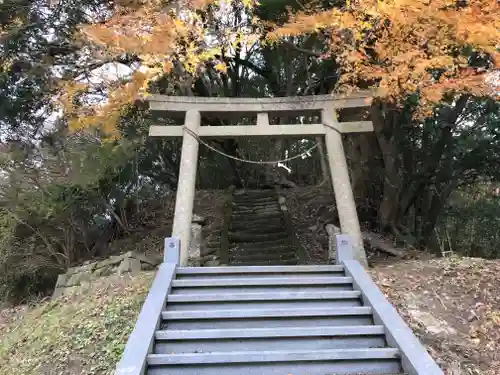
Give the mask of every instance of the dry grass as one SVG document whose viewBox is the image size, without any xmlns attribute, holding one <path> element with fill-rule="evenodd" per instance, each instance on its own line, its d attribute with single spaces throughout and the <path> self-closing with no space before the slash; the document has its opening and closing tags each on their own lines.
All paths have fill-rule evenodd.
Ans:
<svg viewBox="0 0 500 375">
<path fill-rule="evenodd" d="M 0 325 L 0 374 L 19 375 L 95 375 L 113 374 L 115 365 L 120 357 L 128 336 L 131 331 L 152 279 L 152 273 L 145 273 L 133 279 L 113 277 L 96 282 L 90 289 L 82 289 L 71 295 L 30 308 L 21 308 L 3 311 L 3 321 Z"/>
</svg>

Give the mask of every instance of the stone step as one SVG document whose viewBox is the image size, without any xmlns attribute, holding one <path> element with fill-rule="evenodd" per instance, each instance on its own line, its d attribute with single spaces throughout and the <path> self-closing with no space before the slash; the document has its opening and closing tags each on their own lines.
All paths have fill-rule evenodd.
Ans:
<svg viewBox="0 0 500 375">
<path fill-rule="evenodd" d="M 230 230 L 235 231 L 244 230 L 247 228 L 249 228 L 261 226 L 265 226 L 282 227 L 284 224 L 282 218 L 275 218 L 271 219 L 264 219 L 249 221 L 236 221 L 231 223 L 230 226 Z"/>
<path fill-rule="evenodd" d="M 280 210 L 280 205 L 276 204 L 268 204 L 264 205 L 233 205 L 232 207 L 232 211 L 235 212 L 235 211 L 242 212 L 247 213 L 245 212 L 263 211 L 276 210 Z"/>
<path fill-rule="evenodd" d="M 251 251 L 246 250 L 248 249 L 237 249 L 229 251 L 229 257 L 236 258 L 236 257 L 251 256 L 255 257 L 271 255 L 278 257 L 283 256 L 291 256 L 296 257 L 297 253 L 295 249 L 289 248 L 287 249 L 266 249 Z"/>
<path fill-rule="evenodd" d="M 283 214 L 280 210 L 279 212 L 266 213 L 258 214 L 240 214 L 232 215 L 231 218 L 232 222 L 239 221 L 245 221 L 260 220 L 265 219 L 278 218 L 282 217 Z"/>
<path fill-rule="evenodd" d="M 248 205 L 233 205 L 232 208 L 232 212 L 253 213 L 251 212 L 260 211 L 264 211 L 264 212 L 272 210 L 281 210 L 280 205 L 276 204 L 274 205 L 268 204 L 270 205 L 254 205 L 256 206 Z"/>
<path fill-rule="evenodd" d="M 258 241 L 246 242 L 242 242 L 234 243 L 230 242 L 230 244 L 229 249 L 237 247 L 249 249 L 260 248 L 278 247 L 282 247 L 291 246 L 290 242 L 288 238 L 283 238 L 285 239 L 270 240 Z"/>
<path fill-rule="evenodd" d="M 257 217 L 257 220 L 259 216 L 263 218 L 264 219 L 268 217 L 269 215 L 273 216 L 274 215 L 278 216 L 282 215 L 282 211 L 279 209 L 271 209 L 269 210 L 250 210 L 246 211 L 236 210 L 232 212 L 232 217 L 238 217 L 240 221 L 241 220 L 245 220 L 246 216 Z"/>
<path fill-rule="evenodd" d="M 275 193 L 272 194 L 262 195 L 233 195 L 233 200 L 238 201 L 258 201 L 263 200 L 261 201 L 270 200 L 277 200 L 279 196 Z"/>
<path fill-rule="evenodd" d="M 251 212 L 245 213 L 237 212 L 233 212 L 231 216 L 231 223 L 248 222 L 263 221 L 267 221 L 275 219 L 276 220 L 281 220 L 283 217 L 283 212 L 278 210 L 271 212 L 259 213 Z"/>
<path fill-rule="evenodd" d="M 288 234 L 284 232 L 273 233 L 263 234 L 258 234 L 242 232 L 229 232 L 229 239 L 230 243 L 247 242 L 260 242 L 278 240 L 283 240 L 288 238 Z"/>
<path fill-rule="evenodd" d="M 254 261 L 250 262 L 242 261 L 244 262 L 236 261 L 231 262 L 232 265 L 241 267 L 246 266 L 291 266 L 296 265 L 298 264 L 296 259 L 289 259 L 291 260 L 270 261 Z"/>
<path fill-rule="evenodd" d="M 209 248 L 219 248 L 220 246 L 220 241 L 210 241 L 206 243 L 206 246 Z"/>
<path fill-rule="evenodd" d="M 297 255 L 293 252 L 288 252 L 286 253 L 268 253 L 240 254 L 230 253 L 229 256 L 230 261 L 252 262 L 255 261 L 270 261 L 289 260 L 296 259 Z"/>
<path fill-rule="evenodd" d="M 254 198 L 267 197 L 276 196 L 276 190 L 272 189 L 268 189 L 270 190 L 238 190 L 233 193 L 233 196 L 239 198 Z"/>
<path fill-rule="evenodd" d="M 275 194 L 271 195 L 265 196 L 233 196 L 233 201 L 238 202 L 249 202 L 270 201 L 278 201 L 278 196 Z"/>
<path fill-rule="evenodd" d="M 279 204 L 278 200 L 264 200 L 266 201 L 260 200 L 262 201 L 233 201 L 233 204 L 232 202 L 233 207 L 256 207 L 275 206 L 279 205 Z"/>
<path fill-rule="evenodd" d="M 218 248 L 203 248 L 202 246 L 200 253 L 201 259 L 202 261 L 213 260 L 214 255 L 215 256 L 218 256 L 219 254 L 220 249 Z"/>
<path fill-rule="evenodd" d="M 248 247 L 241 246 L 232 248 L 229 250 L 230 254 L 258 254 L 277 253 L 281 254 L 288 253 L 296 253 L 295 249 L 289 245 L 284 246 L 276 247 L 266 247 L 262 246 Z"/>
<path fill-rule="evenodd" d="M 254 225 L 248 226 L 244 228 L 239 228 L 236 230 L 234 230 L 234 232 L 238 232 L 250 234 L 254 233 L 255 234 L 267 234 L 282 233 L 286 233 L 286 229 L 285 229 L 283 224 L 276 226 L 272 225 L 266 226 L 261 224 L 259 225 Z"/>
</svg>

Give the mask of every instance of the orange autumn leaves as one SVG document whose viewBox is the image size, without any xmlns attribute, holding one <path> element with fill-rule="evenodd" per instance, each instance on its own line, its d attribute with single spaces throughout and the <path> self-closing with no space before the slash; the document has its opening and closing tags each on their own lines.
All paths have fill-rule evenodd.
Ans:
<svg viewBox="0 0 500 375">
<path fill-rule="evenodd" d="M 111 140 L 119 138 L 117 127 L 118 122 L 127 104 L 133 103 L 137 98 L 138 94 L 142 89 L 147 81 L 147 75 L 140 72 L 134 72 L 130 80 L 125 84 L 117 84 L 113 87 L 109 86 L 109 93 L 107 101 L 101 105 L 75 106 L 75 97 L 87 93 L 89 89 L 88 85 L 72 82 L 63 84 L 59 100 L 63 107 L 68 118 L 68 124 L 70 131 L 76 132 L 91 129 L 98 129 L 103 139 L 107 140 Z"/>
<path fill-rule="evenodd" d="M 183 74 L 196 76 L 207 62 L 216 60 L 215 57 L 221 55 L 221 46 L 207 47 L 207 40 L 210 36 L 201 12 L 209 5 L 218 6 L 218 0 L 189 0 L 171 1 L 169 5 L 161 1 L 152 0 L 124 1 L 119 3 L 114 10 L 114 15 L 105 22 L 82 27 L 78 37 L 98 52 L 100 57 L 104 56 L 111 61 L 118 56 L 137 56 L 140 62 L 134 73 L 126 80 L 111 82 L 107 85 L 107 99 L 105 103 L 74 106 L 75 98 L 80 97 L 91 91 L 90 85 L 85 86 L 75 81 L 64 82 L 61 92 L 60 101 L 69 120 L 70 130 L 77 131 L 88 128 L 98 128 L 110 139 L 117 135 L 116 123 L 125 107 L 141 96 L 146 95 L 150 84 L 175 68 Z M 221 62 L 216 62 L 215 70 L 224 73 L 227 67 Z M 248 9 L 255 4 L 256 0 L 247 0 L 242 4 Z M 229 2 L 241 2 L 238 0 L 230 0 Z M 234 44 L 242 42 L 235 39 Z"/>
<path fill-rule="evenodd" d="M 348 89 L 358 86 L 362 82 L 376 82 L 379 96 L 396 101 L 419 89 L 424 106 L 439 101 L 445 93 L 452 91 L 467 92 L 482 95 L 498 95 L 499 88 L 490 87 L 485 81 L 487 75 L 500 67 L 500 4 L 495 0 L 472 0 L 464 7 L 457 6 L 460 2 L 441 0 L 416 1 L 412 0 L 366 0 L 362 1 L 350 1 L 347 7 L 313 12 L 302 12 L 291 17 L 288 23 L 275 29 L 270 38 L 276 40 L 289 35 L 298 35 L 323 30 L 329 32 L 329 55 L 337 60 L 342 70 L 341 85 Z M 478 70 L 468 68 L 467 57 L 462 53 L 467 47 L 479 54 L 489 54 L 492 58 L 492 64 L 488 69 Z"/>
<path fill-rule="evenodd" d="M 372 85 L 378 88 L 377 95 L 387 100 L 397 101 L 418 90 L 422 99 L 422 108 L 429 109 L 449 91 L 469 92 L 476 94 L 497 95 L 500 90 L 485 83 L 486 76 L 500 67 L 500 6 L 496 0 L 469 0 L 467 6 L 457 7 L 457 1 L 441 0 L 351 0 L 343 7 L 325 10 L 310 4 L 307 9 L 289 16 L 288 22 L 275 27 L 266 36 L 268 42 L 277 42 L 286 37 L 319 32 L 326 36 L 328 51 L 327 58 L 335 58 L 340 67 L 340 90 L 365 89 Z M 109 134 L 113 133 L 122 108 L 147 91 L 152 82 L 174 69 L 188 75 L 197 76 L 207 62 L 213 62 L 221 75 L 227 69 L 223 62 L 217 60 L 225 43 L 235 45 L 242 42 L 242 38 L 232 41 L 228 38 L 212 47 L 207 47 L 207 40 L 214 40 L 213 30 L 207 27 L 206 8 L 210 6 L 222 7 L 224 3 L 238 3 L 250 11 L 259 4 L 256 0 L 185 0 L 165 2 L 158 0 L 123 0 L 116 8 L 113 16 L 103 23 L 83 27 L 80 34 L 88 44 L 99 51 L 101 56 L 135 55 L 140 59 L 140 68 L 126 81 L 110 84 L 108 101 L 104 104 L 75 108 L 72 98 L 87 91 L 80 83 L 66 82 L 61 97 L 73 131 L 91 127 L 99 127 Z M 492 65 L 485 70 L 470 69 L 464 49 L 474 50 L 478 55 L 487 54 L 492 57 Z M 260 21 L 253 15 L 248 14 L 257 30 L 259 25 L 269 27 L 269 23 Z"/>
</svg>

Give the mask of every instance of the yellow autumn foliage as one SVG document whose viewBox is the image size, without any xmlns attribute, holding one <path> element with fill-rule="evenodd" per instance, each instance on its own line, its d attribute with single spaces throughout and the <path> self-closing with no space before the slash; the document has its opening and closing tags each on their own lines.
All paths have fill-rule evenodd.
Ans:
<svg viewBox="0 0 500 375">
<path fill-rule="evenodd" d="M 367 0 L 362 1 L 350 1 L 345 8 L 300 12 L 289 19 L 287 23 L 276 27 L 268 38 L 272 40 L 326 30 L 330 33 L 329 53 L 340 65 L 342 70 L 341 85 L 350 87 L 374 80 L 378 85 L 378 95 L 395 102 L 418 89 L 424 101 L 430 105 L 440 100 L 445 93 L 451 91 L 467 91 L 481 95 L 498 95 L 498 89 L 487 86 L 485 79 L 490 70 L 500 67 L 500 4 L 494 0 L 469 0 L 466 6 L 460 6 L 461 2 L 445 0 L 420 1 L 410 0 Z M 492 55 L 492 68 L 484 71 L 476 71 L 464 68 L 467 62 L 460 51 L 466 48 Z M 433 74 L 436 69 L 442 69 L 446 72 L 437 80 Z"/>
<path fill-rule="evenodd" d="M 326 10 L 319 7 L 320 2 L 312 2 L 302 11 L 289 15 L 288 21 L 276 26 L 260 20 L 252 13 L 250 21 L 255 30 L 267 30 L 265 43 L 275 43 L 286 37 L 314 33 L 323 33 L 326 38 L 327 55 L 339 64 L 341 73 L 339 84 L 340 89 L 367 88 L 375 83 L 379 89 L 377 95 L 395 101 L 419 90 L 424 103 L 431 105 L 449 91 L 467 91 L 477 94 L 495 95 L 485 83 L 485 75 L 494 68 L 500 68 L 500 6 L 496 0 L 469 0 L 466 6 L 457 6 L 457 1 L 441 0 L 351 0 L 345 6 Z M 208 45 L 212 30 L 206 28 L 206 19 L 197 11 L 211 5 L 228 6 L 237 3 L 249 9 L 258 6 L 257 0 L 183 0 L 167 9 L 162 1 L 143 0 L 138 4 L 130 5 L 118 4 L 112 17 L 104 23 L 82 27 L 80 36 L 106 56 L 134 55 L 140 58 L 140 69 L 126 82 L 110 85 L 108 102 L 97 107 L 74 107 L 72 98 L 85 92 L 86 88 L 78 84 L 69 83 L 61 97 L 61 103 L 70 117 L 72 130 L 80 130 L 90 127 L 99 127 L 107 134 L 116 134 L 116 124 L 122 108 L 141 95 L 145 95 L 151 82 L 175 70 L 194 76 L 200 73 L 206 62 L 212 62 L 221 75 L 228 70 L 223 61 L 217 59 L 222 49 L 259 40 L 260 35 L 246 34 L 239 30 L 222 30 L 216 47 Z M 467 68 L 467 61 L 461 51 L 467 48 L 492 56 L 492 67 L 482 72 Z M 440 68 L 444 73 L 437 79 L 434 72 Z"/>
<path fill-rule="evenodd" d="M 206 39 L 209 31 L 205 29 L 198 10 L 219 2 L 212 0 L 182 0 L 177 3 L 177 7 L 165 8 L 164 2 L 153 0 L 142 0 L 141 2 L 127 1 L 118 2 L 113 16 L 104 23 L 83 26 L 77 37 L 89 43 L 104 56 L 118 56 L 126 54 L 137 56 L 141 61 L 140 66 L 130 79 L 121 83 L 113 82 L 107 89 L 109 93 L 107 100 L 104 104 L 86 106 L 84 105 L 75 106 L 75 98 L 86 94 L 90 87 L 77 82 L 65 82 L 60 91 L 59 102 L 69 120 L 69 126 L 72 131 L 79 131 L 89 128 L 97 128 L 110 139 L 117 136 L 116 125 L 124 108 L 139 97 L 146 95 L 149 84 L 153 81 L 172 71 L 178 63 L 185 73 L 196 76 L 205 62 L 214 60 L 216 56 L 221 54 L 221 47 L 206 48 Z M 249 9 L 256 4 L 256 0 L 244 0 L 243 5 Z M 215 67 L 224 74 L 228 68 L 220 61 Z M 241 37 L 226 40 L 232 45 L 243 42 Z M 239 0 L 229 0 L 238 4 Z"/>
</svg>

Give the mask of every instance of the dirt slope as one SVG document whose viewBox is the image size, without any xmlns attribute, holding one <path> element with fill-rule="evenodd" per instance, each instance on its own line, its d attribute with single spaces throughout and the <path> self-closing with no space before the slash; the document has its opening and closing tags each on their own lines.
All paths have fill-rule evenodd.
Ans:
<svg viewBox="0 0 500 375">
<path fill-rule="evenodd" d="M 418 260 L 377 267 L 371 270 L 371 274 L 388 298 L 397 308 L 414 331 L 428 348 L 433 356 L 450 375 L 500 375 L 500 261 L 489 261 L 473 258 L 449 258 L 436 260 Z"/>
</svg>

